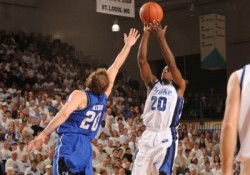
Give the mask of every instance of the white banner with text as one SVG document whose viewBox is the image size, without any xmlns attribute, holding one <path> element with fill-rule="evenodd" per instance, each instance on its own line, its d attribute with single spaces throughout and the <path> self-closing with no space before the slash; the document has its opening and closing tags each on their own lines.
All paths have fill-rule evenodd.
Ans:
<svg viewBox="0 0 250 175">
<path fill-rule="evenodd" d="M 135 17 L 135 13 L 134 0 L 96 0 L 97 4 L 96 5 L 97 12 L 101 13 L 105 13 L 108 14 L 121 16 L 130 17 L 134 18 Z"/>
</svg>

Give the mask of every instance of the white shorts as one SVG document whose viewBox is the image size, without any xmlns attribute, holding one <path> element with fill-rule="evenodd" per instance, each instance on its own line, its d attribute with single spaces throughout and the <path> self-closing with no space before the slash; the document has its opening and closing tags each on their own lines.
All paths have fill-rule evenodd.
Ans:
<svg viewBox="0 0 250 175">
<path fill-rule="evenodd" d="M 135 160 L 133 164 L 132 173 L 132 175 L 154 175 L 163 174 L 170 175 L 172 174 L 172 170 L 174 159 L 175 158 L 177 153 L 177 149 L 176 149 L 178 145 L 177 140 L 177 133 L 175 128 L 171 129 L 160 130 L 158 129 L 149 129 L 147 128 L 143 133 L 141 138 L 139 142 L 139 150 L 135 156 Z"/>
</svg>

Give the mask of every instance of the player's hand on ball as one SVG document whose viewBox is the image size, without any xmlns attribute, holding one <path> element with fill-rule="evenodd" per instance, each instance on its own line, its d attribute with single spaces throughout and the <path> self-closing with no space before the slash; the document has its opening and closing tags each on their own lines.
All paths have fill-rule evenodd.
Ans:
<svg viewBox="0 0 250 175">
<path fill-rule="evenodd" d="M 154 20 L 152 25 L 151 26 L 152 31 L 156 34 L 156 36 L 160 38 L 161 37 L 165 36 L 166 31 L 167 27 L 168 26 L 164 26 L 164 27 L 163 29 L 159 21 L 160 20 Z"/>
</svg>

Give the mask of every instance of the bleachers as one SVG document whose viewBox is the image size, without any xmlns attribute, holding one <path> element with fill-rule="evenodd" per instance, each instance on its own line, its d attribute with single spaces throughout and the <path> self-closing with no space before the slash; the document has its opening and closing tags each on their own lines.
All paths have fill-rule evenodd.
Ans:
<svg viewBox="0 0 250 175">
<path fill-rule="evenodd" d="M 11 32 L 1 31 L 0 36 L 0 134 L 1 137 L 0 146 L 1 173 L 4 174 L 5 170 L 17 172 L 20 174 L 25 174 L 26 169 L 30 167 L 30 163 L 35 160 L 41 174 L 51 174 L 50 169 L 55 144 L 57 136 L 55 132 L 50 135 L 41 150 L 32 153 L 27 151 L 27 144 L 32 139 L 45 127 L 63 105 L 70 92 L 75 89 L 85 89 L 84 81 L 87 76 L 97 65 L 92 65 L 87 61 L 78 61 L 74 47 L 59 40 L 51 40 L 49 36 L 44 36 L 41 34 L 27 34 L 20 31 L 16 33 Z M 144 86 L 140 87 L 137 81 L 127 77 L 121 72 L 117 79 L 111 96 L 108 101 L 107 113 L 104 118 L 106 123 L 105 127 L 101 128 L 97 136 L 93 141 L 93 150 L 95 155 L 93 160 L 93 164 L 97 174 L 101 172 L 107 171 L 108 175 L 118 171 L 123 171 L 130 175 L 131 166 L 132 162 L 130 158 L 135 153 L 138 148 L 138 141 L 144 129 L 141 116 L 146 93 Z M 194 171 L 194 164 L 193 159 L 199 159 L 198 165 L 195 166 L 200 173 L 204 170 L 203 162 L 207 155 L 195 155 L 195 153 L 203 150 L 203 148 L 194 149 L 196 142 L 200 144 L 200 140 L 207 134 L 205 150 L 209 152 L 210 168 L 216 168 L 214 160 L 216 156 L 220 156 L 217 149 L 216 154 L 212 155 L 208 144 L 213 143 L 213 133 L 217 133 L 218 140 L 220 135 L 221 124 L 224 108 L 224 99 L 220 94 L 212 95 L 209 93 L 203 94 L 187 92 L 185 98 L 185 102 L 181 122 L 179 148 L 183 149 L 181 156 L 185 156 L 185 150 L 190 151 L 190 155 L 185 160 L 189 163 L 181 168 L 186 169 L 186 173 L 191 173 Z M 6 163 L 14 160 L 14 154 L 17 154 L 17 160 L 21 161 L 15 166 L 6 164 L 12 168 L 5 167 Z M 175 173 L 180 171 L 177 166 L 181 162 L 175 161 Z M 195 140 L 191 139 L 195 136 Z"/>
</svg>

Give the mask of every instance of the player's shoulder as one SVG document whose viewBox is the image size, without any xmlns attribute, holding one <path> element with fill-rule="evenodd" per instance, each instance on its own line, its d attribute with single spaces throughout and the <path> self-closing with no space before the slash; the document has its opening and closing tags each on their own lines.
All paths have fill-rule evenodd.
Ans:
<svg viewBox="0 0 250 175">
<path fill-rule="evenodd" d="M 85 91 L 79 90 L 75 90 L 70 94 L 69 99 L 73 99 L 77 100 L 77 101 L 81 99 L 82 100 L 83 100 L 87 99 L 87 95 Z"/>
<path fill-rule="evenodd" d="M 74 95 L 81 96 L 86 96 L 86 92 L 83 90 L 75 90 L 70 94 L 72 95 L 76 96 Z"/>
<path fill-rule="evenodd" d="M 237 71 L 232 72 L 228 80 L 227 87 L 228 91 L 238 89 L 240 86 L 240 82 L 241 76 L 239 74 L 239 70 L 235 70 Z"/>
</svg>

